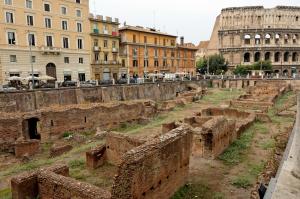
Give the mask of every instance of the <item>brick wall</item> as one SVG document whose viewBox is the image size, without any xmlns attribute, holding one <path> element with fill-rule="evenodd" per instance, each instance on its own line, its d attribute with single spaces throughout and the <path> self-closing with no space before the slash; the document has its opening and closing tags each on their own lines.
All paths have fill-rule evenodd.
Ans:
<svg viewBox="0 0 300 199">
<path fill-rule="evenodd" d="M 120 164 L 122 160 L 122 156 L 127 152 L 132 149 L 139 146 L 144 143 L 144 141 L 132 138 L 133 137 L 126 136 L 121 134 L 113 133 L 108 133 L 106 137 L 106 160 L 111 164 L 115 165 L 119 165 Z"/>
<path fill-rule="evenodd" d="M 192 142 L 192 134 L 189 128 L 184 125 L 160 137 L 154 139 L 126 153 L 120 166 L 112 189 L 112 198 L 117 199 L 146 198 L 144 199 L 163 198 L 169 198 L 182 186 L 186 183 L 189 169 L 189 161 Z"/>
<path fill-rule="evenodd" d="M 15 144 L 15 156 L 19 158 L 25 155 L 27 155 L 31 156 L 39 152 L 40 148 L 40 141 L 38 140 L 25 140 L 21 141 L 17 141 Z"/>
</svg>

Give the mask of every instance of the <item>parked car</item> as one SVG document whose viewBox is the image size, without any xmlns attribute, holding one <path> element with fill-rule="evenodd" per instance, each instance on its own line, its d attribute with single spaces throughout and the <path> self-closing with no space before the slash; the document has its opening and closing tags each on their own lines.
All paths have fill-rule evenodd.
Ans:
<svg viewBox="0 0 300 199">
<path fill-rule="evenodd" d="M 66 81 L 62 82 L 61 86 L 64 87 L 75 87 L 77 84 L 77 82 L 73 81 Z"/>
</svg>

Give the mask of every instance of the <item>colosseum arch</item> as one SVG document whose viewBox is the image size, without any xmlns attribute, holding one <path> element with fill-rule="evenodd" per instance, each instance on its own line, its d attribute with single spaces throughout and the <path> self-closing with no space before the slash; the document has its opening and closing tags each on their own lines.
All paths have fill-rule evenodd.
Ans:
<svg viewBox="0 0 300 199">
<path fill-rule="evenodd" d="M 284 62 L 289 62 L 289 54 L 290 56 L 289 52 L 285 52 L 284 55 Z"/>
<path fill-rule="evenodd" d="M 281 53 L 280 52 L 276 52 L 274 56 L 274 62 L 280 62 L 281 60 Z"/>
<path fill-rule="evenodd" d="M 264 58 L 264 60 L 269 61 L 271 60 L 271 53 L 270 52 L 266 52 Z"/>
<path fill-rule="evenodd" d="M 265 37 L 265 44 L 270 44 L 271 42 L 271 35 L 270 34 L 266 34 Z"/>
<path fill-rule="evenodd" d="M 281 35 L 280 34 L 276 34 L 275 37 L 275 44 L 280 44 Z"/>
<path fill-rule="evenodd" d="M 244 61 L 245 63 L 249 63 L 251 58 L 251 54 L 248 52 L 247 51 L 244 55 Z"/>
<path fill-rule="evenodd" d="M 293 44 L 298 44 L 298 38 L 299 38 L 298 34 L 294 34 L 293 37 Z"/>
<path fill-rule="evenodd" d="M 284 44 L 288 44 L 290 39 L 290 35 L 289 34 L 285 34 L 284 37 Z"/>
<path fill-rule="evenodd" d="M 292 55 L 292 61 L 294 62 L 298 62 L 299 60 L 299 54 L 296 52 L 295 51 Z"/>
<path fill-rule="evenodd" d="M 255 37 L 255 43 L 256 45 L 260 45 L 261 43 L 261 35 L 260 34 L 256 34 Z"/>
<path fill-rule="evenodd" d="M 247 34 L 244 36 L 244 44 L 249 45 L 251 42 L 251 35 Z"/>
<path fill-rule="evenodd" d="M 256 62 L 260 61 L 261 57 L 261 53 L 260 52 L 256 52 L 254 55 L 254 61 Z"/>
</svg>

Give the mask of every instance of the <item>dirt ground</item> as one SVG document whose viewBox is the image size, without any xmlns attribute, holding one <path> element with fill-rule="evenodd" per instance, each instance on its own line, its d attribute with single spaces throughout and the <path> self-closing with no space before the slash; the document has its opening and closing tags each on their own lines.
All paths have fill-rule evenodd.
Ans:
<svg viewBox="0 0 300 199">
<path fill-rule="evenodd" d="M 240 142 L 235 144 L 217 160 L 208 160 L 196 157 L 191 157 L 189 186 L 184 187 L 172 198 L 176 199 L 195 198 L 216 198 L 220 199 L 227 198 L 250 198 L 253 188 L 257 182 L 257 176 L 264 171 L 266 162 L 272 157 L 276 145 L 275 140 L 276 135 L 285 131 L 289 127 L 293 125 L 294 118 L 283 118 L 276 116 L 274 112 L 270 111 L 271 123 L 255 123 L 247 132 Z M 24 163 L 11 157 L 0 153 L 0 198 L 10 198 L 10 190 L 9 186 L 11 177 L 18 173 L 57 163 L 67 163 L 70 167 L 70 172 L 71 176 L 79 180 L 88 182 L 98 186 L 110 188 L 112 184 L 114 174 L 116 173 L 116 167 L 111 165 L 107 165 L 94 171 L 90 171 L 85 168 L 85 151 L 104 142 L 95 138 L 92 132 L 83 134 L 84 140 L 79 143 L 73 140 L 69 141 L 74 146 L 73 150 L 57 158 L 50 159 L 48 153 L 49 147 L 52 143 L 44 143 L 42 152 L 28 162 Z M 228 106 L 231 99 L 235 99 L 244 92 L 239 90 L 215 89 L 209 89 L 207 95 L 200 101 L 188 104 L 183 107 L 177 107 L 172 111 L 161 114 L 146 124 L 128 124 L 114 130 L 119 132 L 128 134 L 139 137 L 151 137 L 160 133 L 161 128 L 161 124 L 176 121 L 180 121 L 186 117 L 191 116 L 205 108 L 215 106 Z M 277 102 L 276 106 L 280 107 L 287 103 L 295 95 L 292 93 L 288 93 Z M 236 160 L 233 164 L 230 160 Z M 230 157 L 236 154 L 238 155 Z"/>
</svg>

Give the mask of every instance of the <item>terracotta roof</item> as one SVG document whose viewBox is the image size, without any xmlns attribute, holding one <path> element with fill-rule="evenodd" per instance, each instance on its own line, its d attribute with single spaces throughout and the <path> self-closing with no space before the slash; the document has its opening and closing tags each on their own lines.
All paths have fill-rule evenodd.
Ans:
<svg viewBox="0 0 300 199">
<path fill-rule="evenodd" d="M 167 33 L 161 32 L 154 29 L 142 28 L 144 27 L 136 26 L 131 26 L 127 25 L 125 26 L 120 28 L 119 30 L 120 32 L 124 30 L 131 30 L 136 31 L 149 33 L 154 34 L 163 35 L 172 37 L 176 38 L 178 37 Z"/>
</svg>

